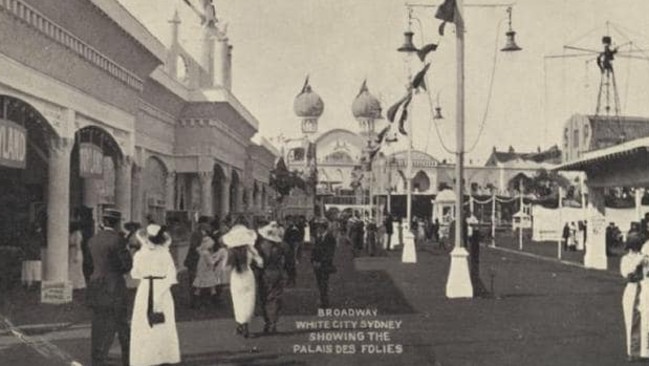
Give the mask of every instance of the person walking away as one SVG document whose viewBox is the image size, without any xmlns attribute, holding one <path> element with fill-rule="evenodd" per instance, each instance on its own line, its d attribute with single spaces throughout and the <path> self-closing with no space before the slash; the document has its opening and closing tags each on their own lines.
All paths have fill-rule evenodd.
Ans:
<svg viewBox="0 0 649 366">
<path fill-rule="evenodd" d="M 393 221 L 394 221 L 392 216 L 389 212 L 385 219 L 384 226 L 385 224 L 386 239 L 387 241 L 385 246 L 387 251 L 391 251 L 391 241 L 394 229 L 393 225 Z"/>
<path fill-rule="evenodd" d="M 215 243 L 213 239 L 209 236 L 207 232 L 205 232 L 200 245 L 197 249 L 199 256 L 196 271 L 196 275 L 193 284 L 195 300 L 199 301 L 199 306 L 204 303 L 203 299 L 205 295 L 205 289 L 209 292 L 210 299 L 212 303 L 215 303 L 216 297 L 216 288 L 218 282 L 214 268 L 215 263 L 213 259 L 213 250 Z"/>
<path fill-rule="evenodd" d="M 210 227 L 207 223 L 209 218 L 206 216 L 201 216 L 198 221 L 198 227 L 191 233 L 189 241 L 189 247 L 183 264 L 187 268 L 190 306 L 192 309 L 197 305 L 197 301 L 193 285 L 196 277 L 198 263 L 200 256 L 198 248 L 201 244 L 203 237 L 210 231 Z"/>
<path fill-rule="evenodd" d="M 292 261 L 288 245 L 284 243 L 280 233 L 280 228 L 276 222 L 272 222 L 258 230 L 259 239 L 257 249 L 263 260 L 264 266 L 259 276 L 260 284 L 260 297 L 263 315 L 265 323 L 264 328 L 264 333 L 277 333 L 277 324 L 282 305 L 282 297 L 284 286 L 284 275 L 286 268 L 292 266 L 288 263 Z"/>
<path fill-rule="evenodd" d="M 165 227 L 150 223 L 145 230 L 140 230 L 136 235 L 141 244 L 141 249 L 134 255 L 131 273 L 132 278 L 140 280 L 136 293 L 131 324 L 132 328 L 130 348 L 138 351 L 130 353 L 130 366 L 144 366 L 166 364 L 178 364 L 180 360 L 180 353 L 178 336 L 176 327 L 174 301 L 170 288 L 177 283 L 177 272 L 169 250 L 172 240 Z"/>
<path fill-rule="evenodd" d="M 22 280 L 23 286 L 28 290 L 34 288 L 38 288 L 38 283 L 41 281 L 42 273 L 41 250 L 45 243 L 45 238 L 40 224 L 34 223 L 27 231 L 23 245 Z"/>
<path fill-rule="evenodd" d="M 468 239 L 469 243 L 469 262 L 470 276 L 473 289 L 474 297 L 480 297 L 485 295 L 487 291 L 480 277 L 480 243 L 483 237 L 478 225 L 477 224 L 472 227 L 471 233 Z"/>
<path fill-rule="evenodd" d="M 215 300 L 217 303 L 220 299 L 221 295 L 228 286 L 229 286 L 230 282 L 231 268 L 228 264 L 228 252 L 227 248 L 223 245 L 221 240 L 219 238 L 219 242 L 217 244 L 219 248 L 212 256 L 212 261 L 214 264 L 214 271 L 216 278 L 216 291 Z"/>
<path fill-rule="evenodd" d="M 68 280 L 71 282 L 73 290 L 78 290 L 86 288 L 86 282 L 83 273 L 83 254 L 81 248 L 83 237 L 81 229 L 81 225 L 77 222 L 70 223 L 68 266 Z"/>
<path fill-rule="evenodd" d="M 420 246 L 424 244 L 426 240 L 426 222 L 424 218 L 419 218 L 417 221 L 416 237 L 417 239 L 417 246 Z"/>
<path fill-rule="evenodd" d="M 255 263 L 257 267 L 263 268 L 263 260 L 258 253 L 254 246 L 257 236 L 255 232 L 242 225 L 236 225 L 221 239 L 229 251 L 228 256 L 228 263 L 232 268 L 230 282 L 230 287 L 234 313 L 237 325 L 236 332 L 246 338 L 249 336 L 248 324 L 254 315 L 256 292 L 256 284 L 255 277 L 251 268 L 251 264 Z"/>
<path fill-rule="evenodd" d="M 316 237 L 311 259 L 320 297 L 320 308 L 327 308 L 330 306 L 329 297 L 329 278 L 331 274 L 336 272 L 333 262 L 336 246 L 335 238 L 328 229 L 328 223 L 325 219 L 321 219 L 316 224 Z"/>
<path fill-rule="evenodd" d="M 620 265 L 620 273 L 625 278 L 627 283 L 624 290 L 622 300 L 623 312 L 626 331 L 626 346 L 627 356 L 629 361 L 635 361 L 649 356 L 649 348 L 648 344 L 649 332 L 649 327 L 647 327 L 647 316 L 649 316 L 645 294 L 649 288 L 647 285 L 646 275 L 649 262 L 648 257 L 641 252 L 644 241 L 638 230 L 640 224 L 636 223 L 632 223 L 632 228 L 627 237 L 626 249 L 627 253 L 621 258 Z"/>
<path fill-rule="evenodd" d="M 296 223 L 292 217 L 288 221 L 288 226 L 285 232 L 284 237 L 284 242 L 287 243 L 289 251 L 293 258 L 287 266 L 287 271 L 288 279 L 287 286 L 295 286 L 296 282 L 297 273 L 296 269 L 297 253 L 297 249 L 299 245 L 300 241 L 300 231 Z"/>
<path fill-rule="evenodd" d="M 375 256 L 377 251 L 377 235 L 378 229 L 374 221 L 368 220 L 366 226 L 367 236 L 366 243 L 368 255 Z"/>
<path fill-rule="evenodd" d="M 439 231 L 440 231 L 440 224 L 439 219 L 436 218 L 433 224 L 432 223 L 433 240 L 436 242 L 440 243 L 440 247 L 441 247 L 441 243 Z"/>
<path fill-rule="evenodd" d="M 88 282 L 87 301 L 93 312 L 91 335 L 92 366 L 102 366 L 106 364 L 106 359 L 116 333 L 117 333 L 121 348 L 122 365 L 129 366 L 129 327 L 127 317 L 127 290 L 124 275 L 132 269 L 132 258 L 128 250 L 126 239 L 117 230 L 121 220 L 121 213 L 116 210 L 105 209 L 103 215 L 103 228 L 89 240 L 88 245 L 93 265 L 93 271 Z"/>
<path fill-rule="evenodd" d="M 566 251 L 567 251 L 569 242 L 570 234 L 570 227 L 568 223 L 566 222 L 563 228 L 562 235 L 563 250 Z"/>
</svg>

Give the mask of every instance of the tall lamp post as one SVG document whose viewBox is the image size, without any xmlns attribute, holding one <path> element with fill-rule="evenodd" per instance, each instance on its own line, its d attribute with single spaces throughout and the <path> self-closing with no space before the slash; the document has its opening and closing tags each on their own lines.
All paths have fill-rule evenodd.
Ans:
<svg viewBox="0 0 649 366">
<path fill-rule="evenodd" d="M 446 287 L 446 297 L 451 298 L 473 298 L 473 288 L 470 277 L 467 258 L 468 253 L 463 242 L 465 220 L 464 215 L 464 176 L 465 108 L 465 39 L 464 35 L 465 29 L 463 11 L 464 7 L 463 0 L 455 0 L 455 6 L 453 20 L 456 27 L 456 62 L 457 66 L 456 121 L 456 157 L 455 174 L 456 186 L 455 191 L 456 195 L 455 208 L 455 244 L 451 254 L 451 261 L 448 279 Z M 507 52 L 522 50 L 515 43 L 515 33 L 511 27 L 511 4 L 503 4 L 483 5 L 474 5 L 480 7 L 507 7 L 509 18 L 509 29 L 506 35 L 507 39 L 505 47 L 500 51 Z M 413 53 L 419 50 L 412 45 L 412 33 L 409 29 L 406 33 L 406 42 L 412 47 L 404 47 L 404 52 Z M 412 19 L 412 9 L 416 7 L 429 8 L 437 7 L 437 5 L 411 4 L 406 4 L 409 10 L 408 14 Z M 408 188 L 410 194 L 410 184 Z"/>
<path fill-rule="evenodd" d="M 411 230 L 412 218 L 412 155 L 413 142 L 412 137 L 413 133 L 412 128 L 412 118 L 408 117 L 406 121 L 408 125 L 407 127 L 408 135 L 407 161 L 405 177 L 406 185 L 406 223 L 402 224 L 403 230 L 403 242 L 402 263 L 416 263 L 417 261 L 414 239 L 414 234 Z M 408 84 L 412 78 L 411 63 L 413 56 L 418 50 L 413 44 L 412 38 L 414 34 L 411 30 L 412 16 L 412 9 L 408 8 L 409 25 L 407 30 L 404 34 L 405 39 L 403 45 L 397 50 L 405 55 L 405 60 L 408 76 Z M 409 86 L 410 99 L 414 94 L 414 89 Z M 406 113 L 410 116 L 410 102 L 407 107 Z"/>
</svg>

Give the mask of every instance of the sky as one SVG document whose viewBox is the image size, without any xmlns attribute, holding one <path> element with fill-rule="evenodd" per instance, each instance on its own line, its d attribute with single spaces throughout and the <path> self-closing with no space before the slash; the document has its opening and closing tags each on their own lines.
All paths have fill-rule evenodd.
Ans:
<svg viewBox="0 0 649 366">
<path fill-rule="evenodd" d="M 564 45 L 601 50 L 601 37 L 609 33 L 624 52 L 634 48 L 635 56 L 649 57 L 649 34 L 649 0 L 514 0 L 512 23 L 521 52 L 507 53 L 495 52 L 504 46 L 508 15 L 503 7 L 470 6 L 507 3 L 507 0 L 465 0 L 464 17 L 466 24 L 465 43 L 466 139 L 467 164 L 483 165 L 494 146 L 500 150 L 533 151 L 561 143 L 563 124 L 573 113 L 595 113 L 600 76 L 594 57 L 546 58 L 552 55 L 575 54 Z M 214 0 L 218 19 L 228 24 L 228 36 L 233 47 L 233 93 L 260 122 L 260 133 L 266 137 L 300 137 L 300 119 L 293 113 L 293 102 L 308 74 L 313 89 L 324 100 L 325 110 L 319 121 L 320 133 L 337 127 L 357 131 L 359 127 L 351 112 L 351 105 L 365 79 L 370 92 L 380 100 L 384 111 L 404 95 L 409 71 L 414 74 L 425 65 L 417 59 L 411 60 L 408 68 L 405 56 L 395 51 L 403 42 L 403 33 L 408 27 L 407 11 L 402 0 Z M 427 78 L 428 91 L 417 94 L 412 104 L 413 146 L 440 160 L 455 160 L 456 56 L 454 27 L 450 25 L 442 38 L 437 31 L 440 21 L 434 18 L 435 8 L 414 7 L 412 27 L 416 47 L 433 42 L 440 46 L 427 60 L 431 65 Z M 182 20 L 180 39 L 191 53 L 199 56 L 201 33 L 198 19 L 181 0 L 118 0 L 164 43 L 168 45 L 171 32 L 169 22 L 177 8 Z M 649 116 L 649 70 L 649 60 L 618 58 L 614 63 L 622 115 Z M 404 149 L 408 140 L 403 136 L 398 143 L 386 148 L 388 152 Z M 431 107 L 441 106 L 444 119 L 432 121 Z M 442 1 L 418 0 L 410 3 L 437 5 Z M 377 129 L 389 122 L 378 121 Z M 199 7 L 201 1 L 191 0 Z"/>
</svg>

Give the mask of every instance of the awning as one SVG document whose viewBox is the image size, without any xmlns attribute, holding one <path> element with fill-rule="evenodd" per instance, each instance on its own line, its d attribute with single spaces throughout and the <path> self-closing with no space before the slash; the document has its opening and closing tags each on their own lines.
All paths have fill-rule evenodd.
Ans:
<svg viewBox="0 0 649 366">
<path fill-rule="evenodd" d="M 641 138 L 617 145 L 585 153 L 582 157 L 576 160 L 564 163 L 552 169 L 553 170 L 576 171 L 587 171 L 599 168 L 603 165 L 609 165 L 621 160 L 631 159 L 645 155 L 649 150 L 649 138 Z"/>
</svg>

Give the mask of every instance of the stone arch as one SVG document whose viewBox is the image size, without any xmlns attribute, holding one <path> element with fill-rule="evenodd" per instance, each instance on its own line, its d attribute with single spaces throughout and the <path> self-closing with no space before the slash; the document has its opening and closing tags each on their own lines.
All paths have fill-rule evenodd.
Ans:
<svg viewBox="0 0 649 366">
<path fill-rule="evenodd" d="M 3 142 L 11 142 L 4 145 L 0 167 L 0 236 L 9 242 L 20 243 L 21 238 L 32 223 L 37 223 L 47 231 L 48 223 L 47 207 L 48 175 L 50 153 L 49 149 L 52 139 L 59 137 L 54 127 L 39 111 L 36 106 L 21 98 L 8 95 L 0 94 L 0 116 L 4 129 Z M 67 235 L 67 213 L 65 218 L 56 218 L 53 225 L 65 225 Z"/>
<path fill-rule="evenodd" d="M 70 183 L 71 187 L 70 202 L 71 207 L 92 210 L 94 218 L 99 218 L 104 208 L 117 206 L 117 195 L 116 184 L 117 170 L 125 158 L 123 151 L 112 134 L 104 128 L 100 126 L 89 124 L 78 129 L 74 135 L 74 144 L 71 154 L 71 176 Z M 126 217 L 130 213 L 124 212 Z"/>
<path fill-rule="evenodd" d="M 429 190 L 430 188 L 430 180 L 427 174 L 422 170 L 419 170 L 415 175 L 412 181 L 412 183 L 413 189 L 412 187 L 413 192 L 417 191 L 418 192 L 425 192 Z"/>
</svg>

